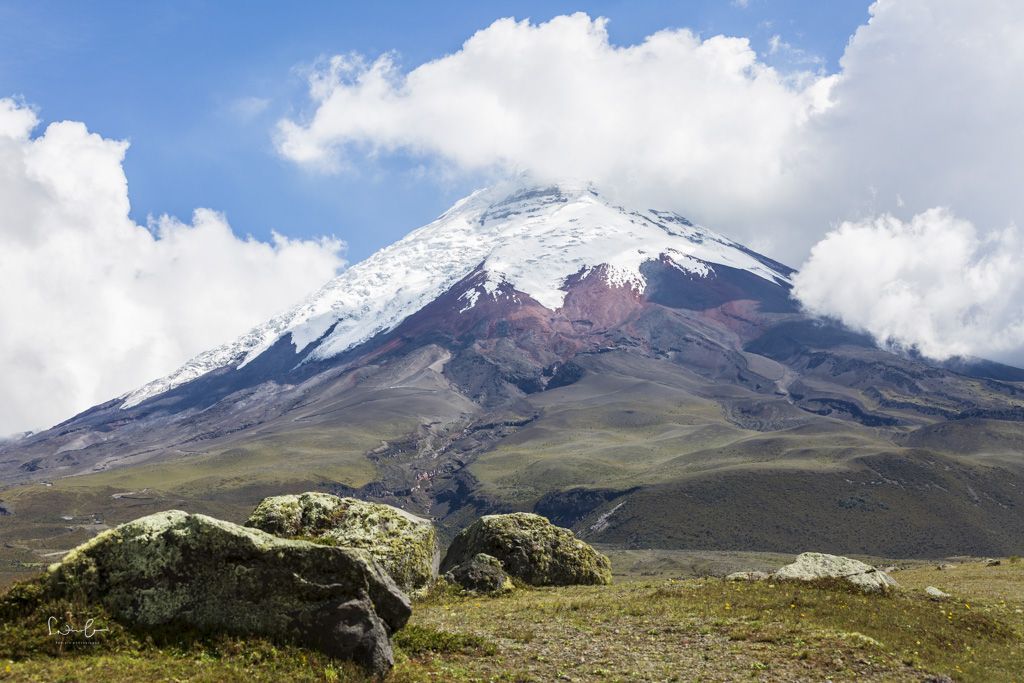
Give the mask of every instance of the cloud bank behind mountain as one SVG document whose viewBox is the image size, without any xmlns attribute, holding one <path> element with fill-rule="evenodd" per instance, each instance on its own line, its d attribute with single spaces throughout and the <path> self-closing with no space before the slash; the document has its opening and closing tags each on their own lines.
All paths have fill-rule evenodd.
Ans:
<svg viewBox="0 0 1024 683">
<path fill-rule="evenodd" d="M 998 267 L 992 249 L 1014 249 L 1013 226 L 1024 217 L 1024 175 L 1019 160 L 1024 157 L 1024 4 L 1006 0 L 880 0 L 870 7 L 870 20 L 852 36 L 836 73 L 825 73 L 811 57 L 802 60 L 805 70 L 772 68 L 744 37 L 701 36 L 685 29 L 660 30 L 634 46 L 611 44 L 605 20 L 577 13 L 539 24 L 505 18 L 474 34 L 454 53 L 405 70 L 394 53 L 372 59 L 350 54 L 326 58 L 310 77 L 308 114 L 278 122 L 278 152 L 300 164 L 336 172 L 368 155 L 401 153 L 423 158 L 443 173 L 510 175 L 524 172 L 540 179 L 587 178 L 632 203 L 676 209 L 775 257 L 817 273 L 835 268 L 843 274 L 844 292 L 829 278 L 807 276 L 796 292 L 809 308 L 935 355 L 996 353 L 1005 360 L 1024 363 L 1024 336 L 1015 307 L 990 292 L 1020 292 L 1024 268 Z M 935 295 L 936 278 L 949 270 L 903 267 L 891 272 L 892 281 L 880 286 L 877 274 L 888 266 L 886 250 L 899 249 L 908 257 L 942 248 L 948 238 L 952 262 L 969 269 L 949 282 L 965 283 L 984 274 L 990 283 Z M 869 298 L 888 286 L 885 306 L 893 306 L 895 289 L 909 310 L 882 309 L 869 315 L 850 307 L 846 293 Z M 856 258 L 841 259 L 840 245 L 855 246 Z M 960 242 L 969 223 L 972 237 Z"/>
<path fill-rule="evenodd" d="M 128 144 L 91 133 L 81 122 L 54 122 L 36 136 L 37 116 L 30 108 L 9 99 L 0 99 L 0 308 L 0 435 L 48 426 L 169 372 L 193 355 L 236 336 L 295 302 L 333 276 L 343 264 L 343 243 L 336 239 L 292 240 L 277 236 L 272 244 L 235 236 L 223 214 L 199 208 L 189 224 L 165 215 L 142 227 L 129 218 L 128 187 L 122 164 Z"/>
</svg>

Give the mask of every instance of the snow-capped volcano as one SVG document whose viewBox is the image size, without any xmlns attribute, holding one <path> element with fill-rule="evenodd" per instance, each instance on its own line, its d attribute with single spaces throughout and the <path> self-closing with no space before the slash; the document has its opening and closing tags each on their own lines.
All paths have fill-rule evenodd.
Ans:
<svg viewBox="0 0 1024 683">
<path fill-rule="evenodd" d="M 989 362 L 949 368 L 878 348 L 870 336 L 806 315 L 790 296 L 792 270 L 671 212 L 618 206 L 587 185 L 565 184 L 551 187 L 497 187 L 470 195 L 431 223 L 351 268 L 296 307 L 222 347 L 201 355 L 171 375 L 19 441 L 0 445 L 0 481 L 21 484 L 100 473 L 93 486 L 103 501 L 96 512 L 120 505 L 119 519 L 137 516 L 140 504 L 157 509 L 187 505 L 214 512 L 230 509 L 242 519 L 263 496 L 322 489 L 395 505 L 435 519 L 448 532 L 489 511 L 533 510 L 596 540 L 638 547 L 754 547 L 787 551 L 833 544 L 836 518 L 867 554 L 907 556 L 922 552 L 1005 554 L 1020 551 L 1005 540 L 1024 537 L 1024 475 L 1019 456 L 1024 420 L 1024 371 Z M 125 468 L 154 496 L 149 503 L 115 497 L 106 471 Z M 37 507 L 39 538 L 52 538 L 55 503 Z M 908 535 L 906 519 L 935 520 L 935 525 Z M 967 464 L 980 452 L 985 463 Z"/>
<path fill-rule="evenodd" d="M 567 183 L 537 188 L 506 184 L 476 192 L 461 200 L 440 217 L 345 271 L 296 307 L 259 326 L 236 341 L 202 354 L 171 374 L 127 395 L 121 407 L 129 408 L 221 367 L 242 367 L 288 334 L 297 354 L 316 344 L 304 357 L 311 360 L 327 360 L 395 327 L 478 269 L 483 275 L 460 295 L 462 313 L 472 309 L 482 297 L 498 298 L 506 291 L 524 295 L 553 312 L 564 304 L 567 281 L 597 269 L 607 285 L 642 292 L 647 285 L 642 265 L 659 260 L 696 278 L 712 277 L 718 265 L 743 270 L 772 283 L 788 286 L 791 269 L 754 254 L 740 245 L 673 212 L 629 209 L 609 203 L 592 185 Z"/>
</svg>

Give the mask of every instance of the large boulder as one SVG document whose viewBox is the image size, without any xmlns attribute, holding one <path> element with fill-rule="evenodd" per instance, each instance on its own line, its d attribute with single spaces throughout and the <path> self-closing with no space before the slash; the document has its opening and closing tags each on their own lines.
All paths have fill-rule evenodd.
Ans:
<svg viewBox="0 0 1024 683">
<path fill-rule="evenodd" d="M 357 661 L 378 675 L 385 673 L 394 663 L 389 635 L 406 623 L 412 611 L 407 597 L 365 551 L 285 539 L 206 516 L 173 510 L 144 517 L 104 532 L 70 552 L 61 562 L 50 567 L 43 581 L 56 597 L 78 598 L 104 605 L 116 619 L 140 627 L 190 628 L 204 632 L 262 636 L 313 647 L 335 657 Z"/>
<path fill-rule="evenodd" d="M 245 525 L 284 537 L 298 537 L 326 544 L 367 550 L 401 588 L 407 591 L 415 591 L 428 585 L 436 574 L 438 552 L 434 525 L 429 521 L 392 506 L 315 492 L 296 495 L 285 495 L 266 498 L 254 510 Z"/>
<path fill-rule="evenodd" d="M 449 582 L 457 585 L 469 592 L 490 595 L 495 595 L 507 592 L 514 588 L 512 581 L 504 569 L 501 562 L 493 556 L 479 553 L 472 558 L 447 572 L 444 578 Z"/>
<path fill-rule="evenodd" d="M 441 572 L 448 572 L 467 562 L 481 552 L 500 560 L 505 572 L 527 584 L 537 586 L 585 584 L 610 584 L 612 579 L 609 559 L 584 542 L 577 539 L 570 530 L 555 526 L 546 518 L 532 513 L 514 513 L 484 516 L 460 532 L 453 541 L 441 564 Z"/>
<path fill-rule="evenodd" d="M 780 580 L 814 581 L 824 579 L 841 579 L 867 592 L 884 592 L 898 587 L 898 583 L 883 571 L 854 559 L 821 553 L 808 552 L 800 554 L 794 562 L 779 569 L 773 574 L 773 578 Z"/>
</svg>

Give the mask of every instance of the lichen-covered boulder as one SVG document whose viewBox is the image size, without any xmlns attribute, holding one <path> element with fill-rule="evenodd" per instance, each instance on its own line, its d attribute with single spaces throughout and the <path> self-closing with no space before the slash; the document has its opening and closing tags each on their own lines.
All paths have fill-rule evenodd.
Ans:
<svg viewBox="0 0 1024 683">
<path fill-rule="evenodd" d="M 102 533 L 68 553 L 62 561 L 50 567 L 44 579 L 45 588 L 56 597 L 78 598 L 104 605 L 116 619 L 141 627 L 193 628 L 203 632 L 262 636 L 313 647 L 335 657 L 357 661 L 378 675 L 387 672 L 393 663 L 389 635 L 404 625 L 412 612 L 407 597 L 365 551 L 285 539 L 206 516 L 174 510 L 146 516 Z"/>
<path fill-rule="evenodd" d="M 455 567 L 445 574 L 445 580 L 460 587 L 469 592 L 491 595 L 495 595 L 507 592 L 514 588 L 512 581 L 497 558 L 483 553 L 479 553 L 467 561 Z"/>
<path fill-rule="evenodd" d="M 367 550 L 400 587 L 407 591 L 415 591 L 426 587 L 436 574 L 438 555 L 435 530 L 431 522 L 395 507 L 317 492 L 311 492 L 298 495 L 285 495 L 266 498 L 258 505 L 245 524 L 282 537 L 298 537 L 326 544 Z"/>
<path fill-rule="evenodd" d="M 497 558 L 509 575 L 529 585 L 540 586 L 586 584 L 610 584 L 612 579 L 609 559 L 583 541 L 577 539 L 570 530 L 558 527 L 542 516 L 528 512 L 484 516 L 460 532 L 453 541 L 441 564 L 441 572 L 448 572 L 481 553 Z"/>
<path fill-rule="evenodd" d="M 798 556 L 796 561 L 779 569 L 773 574 L 773 578 L 780 580 L 788 580 L 811 581 L 823 579 L 840 579 L 850 583 L 866 592 L 884 592 L 898 587 L 898 583 L 883 571 L 854 559 L 821 553 L 807 552 Z"/>
</svg>

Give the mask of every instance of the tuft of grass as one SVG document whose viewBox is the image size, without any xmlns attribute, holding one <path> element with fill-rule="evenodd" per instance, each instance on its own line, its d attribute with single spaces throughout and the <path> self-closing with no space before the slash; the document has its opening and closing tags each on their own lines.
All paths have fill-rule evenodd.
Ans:
<svg viewBox="0 0 1024 683">
<path fill-rule="evenodd" d="M 420 625 L 412 624 L 396 633 L 392 643 L 397 646 L 411 659 L 427 653 L 440 654 L 458 654 L 491 656 L 497 653 L 497 647 L 494 642 L 487 638 L 472 634 L 451 632 Z"/>
<path fill-rule="evenodd" d="M 440 605 L 452 604 L 468 598 L 457 584 L 450 583 L 441 577 L 432 583 L 417 599 L 415 603 L 419 606 Z"/>
</svg>

